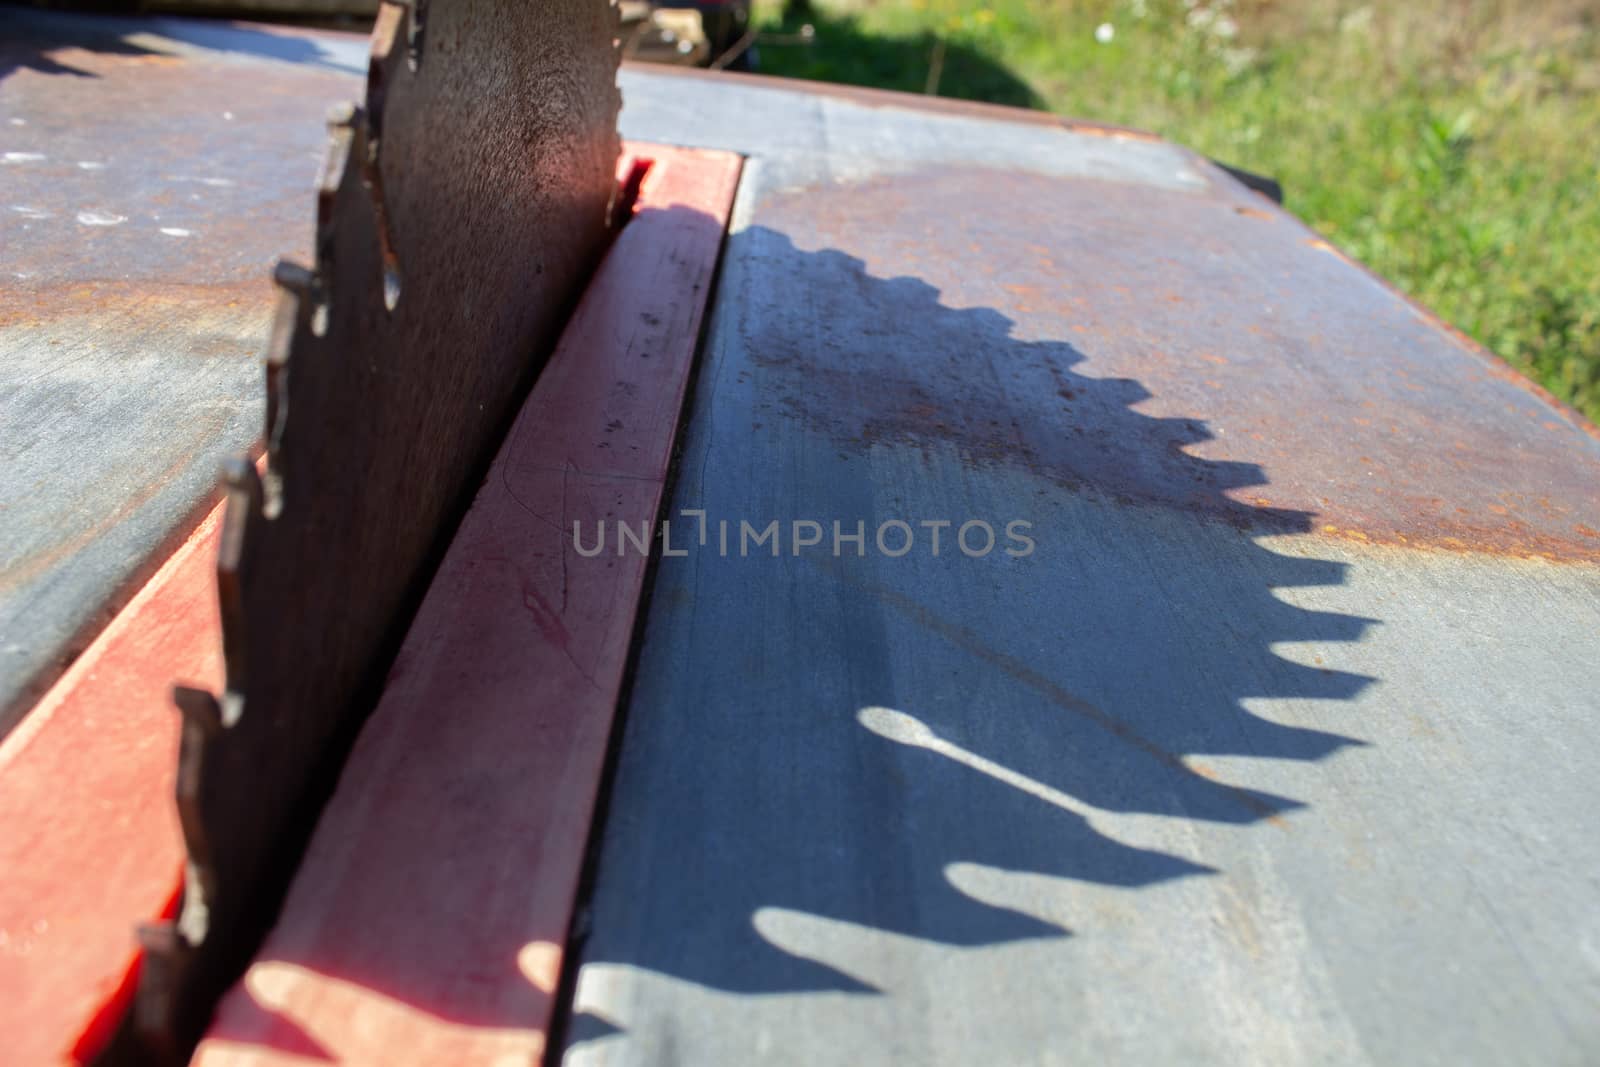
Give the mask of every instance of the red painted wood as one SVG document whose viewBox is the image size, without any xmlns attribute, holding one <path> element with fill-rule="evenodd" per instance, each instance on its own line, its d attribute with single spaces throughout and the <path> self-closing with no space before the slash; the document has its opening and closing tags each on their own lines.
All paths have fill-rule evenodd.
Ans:
<svg viewBox="0 0 1600 1067">
<path fill-rule="evenodd" d="M 223 678 L 213 565 L 222 510 L 218 506 L 195 530 L 0 746 L 0 1061 L 10 1064 L 70 1063 L 90 1058 L 103 1046 L 127 1004 L 139 958 L 135 925 L 171 912 L 179 890 L 184 852 L 173 800 L 180 719 L 170 696 L 175 682 L 216 689 Z"/>
<path fill-rule="evenodd" d="M 657 512 L 696 341 L 737 180 L 739 159 L 724 153 L 632 146 L 631 151 L 653 161 L 640 190 L 637 213 L 608 253 L 455 536 L 302 864 L 280 920 L 246 976 L 226 997 L 195 1060 L 206 1065 L 284 1063 L 310 1056 L 355 1064 L 534 1062 L 541 1053 L 647 561 L 638 554 L 582 558 L 572 546 L 572 522 L 650 522 Z"/>
</svg>

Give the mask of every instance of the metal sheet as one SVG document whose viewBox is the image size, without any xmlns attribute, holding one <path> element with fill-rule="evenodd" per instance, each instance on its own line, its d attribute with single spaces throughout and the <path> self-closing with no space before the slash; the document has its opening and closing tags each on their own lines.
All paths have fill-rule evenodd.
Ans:
<svg viewBox="0 0 1600 1067">
<path fill-rule="evenodd" d="M 271 305 L 270 263 L 282 251 L 310 251 L 311 218 L 306 205 L 326 143 L 321 121 L 330 103 L 350 96 L 359 83 L 345 70 L 351 46 L 364 57 L 365 38 L 258 27 L 184 24 L 173 20 L 99 20 L 6 8 L 0 14 L 0 306 L 0 552 L 0 731 L 10 726 L 214 497 L 216 473 L 223 456 L 249 446 L 260 428 L 261 356 Z"/>
<path fill-rule="evenodd" d="M 1600 850 L 1592 820 L 1600 795 L 1588 758 L 1600 741 L 1600 441 L 1581 423 L 1200 159 L 1169 145 L 851 103 L 796 91 L 630 73 L 623 131 L 750 152 L 671 513 L 703 508 L 712 536 L 659 564 L 604 837 L 566 1056 L 570 1063 L 919 1062 L 1586 1062 L 1600 1047 Z M 968 557 L 950 540 L 933 556 L 923 520 L 1031 522 L 1032 554 Z M 717 522 L 785 523 L 781 556 L 719 550 Z M 788 522 L 864 524 L 866 547 L 792 549 Z M 890 519 L 915 528 L 917 548 L 896 558 L 871 543 Z"/>
</svg>

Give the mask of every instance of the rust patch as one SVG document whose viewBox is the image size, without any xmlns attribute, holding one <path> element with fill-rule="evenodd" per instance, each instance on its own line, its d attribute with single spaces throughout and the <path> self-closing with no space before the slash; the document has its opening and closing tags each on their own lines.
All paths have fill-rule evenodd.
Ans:
<svg viewBox="0 0 1600 1067">
<path fill-rule="evenodd" d="M 12 288 L 0 291 L 0 329 L 31 330 L 85 318 L 97 320 L 104 330 L 137 332 L 182 321 L 192 327 L 188 332 L 199 336 L 212 332 L 238 333 L 242 329 L 258 340 L 264 336 L 274 296 L 269 278 L 264 275 L 257 281 L 203 285 L 132 282 L 92 282 L 40 288 Z M 240 327 L 241 317 L 249 323 Z"/>
<path fill-rule="evenodd" d="M 1164 139 L 1155 133 L 1136 128 L 1111 124 L 1093 123 L 1075 119 L 1061 118 L 1060 125 L 1074 133 L 1120 140 L 1150 142 L 1159 142 Z"/>
</svg>

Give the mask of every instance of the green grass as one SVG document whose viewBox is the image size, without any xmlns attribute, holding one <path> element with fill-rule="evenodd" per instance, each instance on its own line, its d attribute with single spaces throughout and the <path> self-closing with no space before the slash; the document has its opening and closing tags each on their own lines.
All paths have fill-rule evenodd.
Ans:
<svg viewBox="0 0 1600 1067">
<path fill-rule="evenodd" d="M 1152 130 L 1223 161 L 1280 179 L 1289 208 L 1361 260 L 1597 421 L 1600 417 L 1600 8 L 1587 0 L 1408 0 L 1406 4 L 1331 0 L 1104 0 L 1074 3 L 1067 0 L 815 0 L 808 11 L 769 0 L 757 11 L 769 36 L 760 48 L 763 72 L 923 92 L 940 50 L 939 94 L 1027 106 Z M 805 22 L 816 28 L 812 44 L 792 43 Z M 1114 28 L 1108 44 L 1095 39 L 1102 23 Z"/>
</svg>

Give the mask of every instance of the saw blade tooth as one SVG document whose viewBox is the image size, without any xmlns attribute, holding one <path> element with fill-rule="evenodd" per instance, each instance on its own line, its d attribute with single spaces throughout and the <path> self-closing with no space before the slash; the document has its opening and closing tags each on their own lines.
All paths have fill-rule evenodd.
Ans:
<svg viewBox="0 0 1600 1067">
<path fill-rule="evenodd" d="M 139 924 L 136 934 L 142 950 L 142 956 L 132 1012 L 133 1031 L 153 1063 L 182 1062 L 178 1036 L 180 1030 L 181 992 L 193 955 L 193 948 L 173 921 Z"/>
<path fill-rule="evenodd" d="M 346 109 L 329 122 L 329 141 L 317 186 L 317 205 L 314 260 L 318 280 L 324 280 L 331 275 L 336 218 L 335 213 L 337 194 L 344 181 L 344 175 L 351 162 L 351 152 L 355 132 L 364 121 L 365 110 L 355 105 L 347 105 Z"/>
<path fill-rule="evenodd" d="M 328 124 L 329 142 L 318 182 L 316 253 L 319 260 L 328 250 L 332 239 L 334 199 L 342 183 L 345 170 L 348 165 L 353 134 L 364 122 L 365 109 L 353 104 L 345 104 L 330 115 Z"/>
<path fill-rule="evenodd" d="M 407 51 L 411 71 L 419 70 L 422 62 L 425 46 L 425 33 L 429 0 L 411 0 L 407 36 Z"/>
<path fill-rule="evenodd" d="M 290 261 L 280 260 L 274 269 L 274 279 L 280 289 L 265 355 L 266 399 L 264 435 L 267 455 L 267 468 L 263 478 L 263 513 L 267 519 L 276 519 L 282 510 L 282 483 L 280 455 L 288 418 L 289 357 L 295 334 L 304 327 L 320 337 L 325 332 L 329 313 L 327 301 L 318 298 L 316 277 L 310 269 Z"/>
<path fill-rule="evenodd" d="M 368 135 L 374 150 L 379 140 L 388 90 L 401 73 L 400 64 L 408 49 L 405 45 L 409 35 L 407 29 L 410 5 L 396 0 L 385 0 L 380 6 L 372 31 L 365 99 Z M 407 59 L 406 69 L 415 69 Z"/>
<path fill-rule="evenodd" d="M 397 33 L 393 40 L 404 40 L 408 68 L 414 72 L 420 68 L 423 54 L 426 23 L 429 0 L 384 0 L 384 6 L 397 9 L 404 17 L 404 35 Z M 378 38 L 374 35 L 373 46 L 374 55 L 378 50 Z M 400 29 L 397 22 L 395 29 Z"/>
<path fill-rule="evenodd" d="M 359 152 L 364 182 L 371 195 L 383 267 L 383 299 L 385 308 L 391 313 L 396 310 L 400 298 L 402 277 L 393 232 L 392 214 L 387 207 L 381 163 L 383 128 L 389 94 L 398 80 L 409 75 L 417 69 L 410 50 L 411 29 L 416 10 L 414 3 L 407 0 L 383 0 L 373 29 L 366 92 L 364 151 Z"/>
<path fill-rule="evenodd" d="M 325 307 L 319 299 L 317 277 L 313 270 L 288 260 L 281 260 L 275 265 L 273 278 L 279 292 L 265 357 L 268 366 L 286 365 L 294 334 L 299 327 L 307 306 L 311 308 L 308 325 L 318 337 L 325 333 Z M 320 327 L 316 320 L 319 312 L 324 315 L 324 321 Z M 273 422 L 269 414 L 267 429 L 270 435 Z"/>
<path fill-rule="evenodd" d="M 389 61 L 380 66 L 378 54 L 375 48 L 369 82 L 368 108 L 364 112 L 366 120 L 364 128 L 356 130 L 351 152 L 360 158 L 363 182 L 370 195 L 376 222 L 376 229 L 383 268 L 383 298 L 385 308 L 392 313 L 398 305 L 401 289 L 401 272 L 393 234 L 392 215 L 387 206 L 381 162 L 383 100 L 390 75 L 384 71 L 394 69 L 400 61 Z"/>
<path fill-rule="evenodd" d="M 274 282 L 279 288 L 292 295 L 301 296 L 308 295 L 314 284 L 314 274 L 312 270 L 291 260 L 281 259 L 274 266 Z"/>
<path fill-rule="evenodd" d="M 264 487 L 254 463 L 246 457 L 235 457 L 224 464 L 226 503 L 217 559 L 218 602 L 225 664 L 226 690 L 223 697 L 223 724 L 232 727 L 240 712 L 235 694 L 244 693 L 247 675 L 245 606 L 243 600 L 244 569 L 248 560 L 250 531 L 259 519 L 264 519 Z"/>
<path fill-rule="evenodd" d="M 287 421 L 289 362 L 285 359 L 280 361 L 268 361 L 266 365 L 267 468 L 262 478 L 262 510 L 264 518 L 276 520 L 283 512 L 283 481 L 279 457 Z"/>
<path fill-rule="evenodd" d="M 181 686 L 174 688 L 173 699 L 183 717 L 175 792 L 180 825 L 189 860 L 185 884 L 186 905 L 188 896 L 197 892 L 208 902 L 216 893 L 214 856 L 210 835 L 204 823 L 204 786 L 206 774 L 206 753 L 213 739 L 222 734 L 225 728 L 223 707 L 209 691 Z M 189 930 L 197 939 L 203 938 L 204 930 Z"/>
<path fill-rule="evenodd" d="M 237 455 L 223 461 L 222 482 L 226 499 L 226 505 L 218 555 L 218 572 L 224 575 L 237 575 L 244 555 L 244 542 L 250 520 L 259 510 L 261 495 L 260 479 L 255 465 L 247 456 Z"/>
<path fill-rule="evenodd" d="M 179 686 L 174 689 L 173 698 L 182 716 L 175 800 L 187 856 L 181 905 L 175 931 L 186 950 L 203 943 L 209 934 L 212 911 L 220 890 L 219 880 L 218 828 L 209 823 L 207 798 L 213 790 L 211 780 L 218 763 L 217 749 L 224 741 L 227 729 L 237 722 L 237 697 L 225 692 L 222 703 L 205 690 Z M 231 717 L 226 709 L 231 699 L 235 712 Z"/>
<path fill-rule="evenodd" d="M 325 120 L 329 138 L 322 167 L 317 182 L 317 205 L 315 257 L 319 264 L 331 252 L 334 223 L 334 201 L 350 162 L 350 148 L 354 131 L 365 124 L 365 109 L 358 103 L 347 101 L 331 107 Z"/>
<path fill-rule="evenodd" d="M 348 103 L 331 110 L 328 120 L 329 142 L 318 182 L 313 274 L 309 293 L 312 310 L 310 328 L 317 337 L 324 336 L 329 328 L 332 299 L 329 282 L 334 273 L 334 235 L 336 231 L 336 199 L 350 161 L 354 132 L 363 121 L 363 109 L 354 104 Z"/>
<path fill-rule="evenodd" d="M 341 101 L 330 106 L 326 114 L 325 122 L 330 131 L 341 128 L 348 128 L 354 124 L 359 105 L 352 101 Z"/>
<path fill-rule="evenodd" d="M 343 182 L 345 171 L 350 162 L 350 152 L 354 132 L 362 121 L 363 109 L 352 107 L 350 123 L 329 126 L 329 142 L 317 185 L 317 205 L 315 257 L 319 265 L 330 252 L 335 221 L 334 214 L 336 196 Z"/>
</svg>

